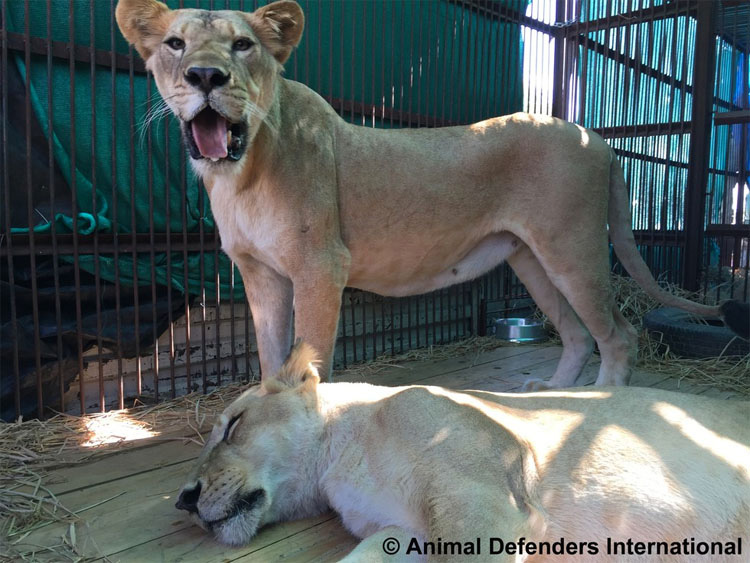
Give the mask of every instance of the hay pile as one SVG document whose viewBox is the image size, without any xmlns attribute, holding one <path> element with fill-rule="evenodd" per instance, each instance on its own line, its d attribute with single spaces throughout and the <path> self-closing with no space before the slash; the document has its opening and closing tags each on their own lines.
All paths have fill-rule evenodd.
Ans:
<svg viewBox="0 0 750 563">
<path fill-rule="evenodd" d="M 750 355 L 743 357 L 722 357 L 699 359 L 690 359 L 677 356 L 646 330 L 642 329 L 642 319 L 648 312 L 663 306 L 659 302 L 648 296 L 632 278 L 612 274 L 612 283 L 616 301 L 626 319 L 639 330 L 638 367 L 644 370 L 691 382 L 697 385 L 709 386 L 750 396 Z M 688 299 L 699 301 L 702 295 L 688 292 L 673 284 L 661 284 L 667 291 Z M 543 314 L 538 311 L 537 316 L 543 319 L 553 341 L 560 344 L 559 336 Z"/>
<path fill-rule="evenodd" d="M 225 406 L 247 388 L 247 384 L 232 384 L 206 395 L 194 393 L 160 404 L 80 417 L 59 414 L 45 421 L 34 420 L 12 423 L 0 423 L 0 561 L 79 561 L 83 559 L 77 548 L 74 524 L 82 519 L 82 513 L 111 499 L 74 511 L 65 507 L 48 488 L 52 470 L 78 464 L 108 455 L 123 447 L 123 438 L 113 435 L 101 443 L 101 429 L 111 423 L 126 420 L 131 429 L 140 430 L 156 437 L 150 439 L 185 440 L 203 444 L 203 433 Z M 56 545 L 49 547 L 34 546 L 25 541 L 26 537 L 36 530 L 57 522 L 70 523 L 69 531 Z M 159 436 L 177 429 L 181 430 L 179 437 Z"/>
</svg>

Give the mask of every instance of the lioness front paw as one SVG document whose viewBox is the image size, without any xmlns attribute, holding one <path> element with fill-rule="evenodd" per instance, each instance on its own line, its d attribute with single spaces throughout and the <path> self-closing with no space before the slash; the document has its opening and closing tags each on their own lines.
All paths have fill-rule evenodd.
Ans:
<svg viewBox="0 0 750 563">
<path fill-rule="evenodd" d="M 548 390 L 553 388 L 546 381 L 537 378 L 533 378 L 526 381 L 522 387 L 522 392 L 532 392 L 539 391 Z"/>
</svg>

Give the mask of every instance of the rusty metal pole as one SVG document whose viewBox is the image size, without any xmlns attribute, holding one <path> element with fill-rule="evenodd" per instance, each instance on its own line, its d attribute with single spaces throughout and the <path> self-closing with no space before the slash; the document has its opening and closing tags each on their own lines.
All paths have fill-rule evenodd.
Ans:
<svg viewBox="0 0 750 563">
<path fill-rule="evenodd" d="M 708 176 L 708 163 L 712 122 L 711 112 L 713 107 L 715 46 L 714 19 L 714 2 L 697 2 L 697 22 L 693 78 L 692 130 L 691 134 L 688 171 L 684 213 L 685 221 L 685 245 L 684 249 L 683 286 L 686 290 L 695 291 L 700 287 L 700 275 L 704 237 L 705 199 Z"/>
<path fill-rule="evenodd" d="M 566 0 L 556 0 L 556 10 L 554 34 L 553 88 L 552 99 L 552 116 L 564 119 L 566 111 L 565 104 L 565 91 L 564 84 L 565 80 L 564 75 L 566 71 L 564 67 L 564 54 L 566 35 Z"/>
</svg>

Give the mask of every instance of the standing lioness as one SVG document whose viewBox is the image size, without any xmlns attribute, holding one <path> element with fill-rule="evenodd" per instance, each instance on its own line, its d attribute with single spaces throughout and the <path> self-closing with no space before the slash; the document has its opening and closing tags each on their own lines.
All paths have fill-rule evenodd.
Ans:
<svg viewBox="0 0 750 563">
<path fill-rule="evenodd" d="M 179 497 L 177 507 L 190 511 L 195 521 L 223 542 L 238 545 L 249 542 L 262 525 L 318 514 L 330 507 L 340 513 L 344 525 L 363 541 L 350 556 L 351 562 L 387 560 L 383 548 L 393 551 L 398 540 L 400 557 L 416 542 L 408 561 L 417 561 L 426 541 L 433 542 L 433 559 L 451 562 L 468 553 L 467 561 L 526 561 L 580 561 L 747 562 L 750 544 L 750 403 L 633 387 L 586 389 L 523 394 L 456 392 L 437 387 L 379 387 L 366 384 L 318 383 L 311 349 L 298 345 L 279 374 L 268 374 L 260 386 L 250 389 L 225 409 Z M 504 552 L 490 554 L 501 544 L 491 538 L 503 540 Z"/>
<path fill-rule="evenodd" d="M 630 226 L 628 196 L 621 169 L 610 148 L 596 133 L 557 119 L 521 114 L 489 120 L 466 127 L 389 131 L 346 124 L 320 96 L 303 85 L 281 77 L 282 66 L 301 37 L 305 16 L 293 1 L 274 2 L 250 14 L 234 11 L 171 10 L 156 0 L 120 0 L 116 13 L 119 27 L 145 60 L 165 101 L 179 119 L 194 168 L 205 182 L 224 249 L 240 269 L 254 321 L 263 374 L 277 372 L 291 341 L 293 304 L 295 333 L 320 350 L 324 377 L 330 370 L 342 292 L 347 285 L 390 296 L 414 295 L 474 278 L 507 260 L 561 335 L 565 350 L 549 386 L 572 386 L 597 342 L 602 360 L 597 383 L 621 385 L 628 383 L 636 345 L 636 333 L 615 305 L 609 283 L 608 235 L 622 263 L 649 294 L 667 304 L 705 315 L 728 315 L 740 331 L 748 332 L 748 312 L 730 302 L 721 308 L 697 304 L 661 292 L 637 251 Z"/>
</svg>

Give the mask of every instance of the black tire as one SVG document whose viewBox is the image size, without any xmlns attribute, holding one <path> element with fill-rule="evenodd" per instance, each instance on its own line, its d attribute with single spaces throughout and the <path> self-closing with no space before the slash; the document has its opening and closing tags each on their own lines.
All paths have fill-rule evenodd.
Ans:
<svg viewBox="0 0 750 563">
<path fill-rule="evenodd" d="M 737 336 L 718 319 L 709 319 L 701 318 L 676 308 L 660 308 L 647 313 L 643 319 L 643 324 L 650 332 L 654 338 L 669 347 L 670 351 L 677 355 L 690 358 L 704 358 L 720 356 L 743 356 L 750 353 L 750 342 Z"/>
</svg>

